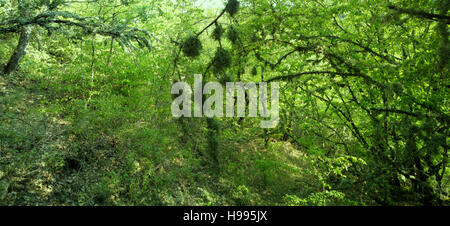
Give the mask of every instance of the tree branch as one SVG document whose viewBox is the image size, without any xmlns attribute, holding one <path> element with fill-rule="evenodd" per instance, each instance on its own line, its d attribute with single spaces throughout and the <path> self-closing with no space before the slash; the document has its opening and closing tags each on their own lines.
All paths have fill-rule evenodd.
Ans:
<svg viewBox="0 0 450 226">
<path fill-rule="evenodd" d="M 428 19 L 435 21 L 442 20 L 446 20 L 446 24 L 450 24 L 450 16 L 436 14 L 428 13 L 428 12 L 411 9 L 406 9 L 398 7 L 393 5 L 389 5 L 388 8 L 392 10 L 394 10 L 401 13 L 406 14 L 417 17 Z"/>
</svg>

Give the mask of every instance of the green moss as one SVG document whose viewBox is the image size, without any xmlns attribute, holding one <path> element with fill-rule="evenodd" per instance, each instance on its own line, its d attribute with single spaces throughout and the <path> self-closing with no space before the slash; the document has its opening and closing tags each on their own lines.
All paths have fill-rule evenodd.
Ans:
<svg viewBox="0 0 450 226">
<path fill-rule="evenodd" d="M 213 31 L 212 36 L 214 40 L 218 41 L 222 38 L 224 31 L 224 30 L 220 24 L 216 23 L 215 29 Z"/>
<path fill-rule="evenodd" d="M 228 14 L 232 17 L 239 11 L 239 7 L 240 5 L 238 0 L 229 0 L 227 4 L 225 9 Z"/>
<path fill-rule="evenodd" d="M 237 30 L 232 26 L 230 26 L 229 30 L 228 28 L 227 36 L 228 40 L 229 40 L 234 44 L 236 44 L 239 38 L 239 34 Z"/>
<path fill-rule="evenodd" d="M 231 66 L 232 60 L 231 55 L 228 51 L 221 47 L 218 47 L 213 60 L 213 65 L 216 71 L 219 72 L 224 70 Z"/>
<path fill-rule="evenodd" d="M 200 40 L 195 36 L 191 36 L 187 38 L 186 38 L 182 44 L 182 49 L 184 54 L 189 57 L 195 57 L 199 56 L 202 49 L 202 45 Z"/>
</svg>

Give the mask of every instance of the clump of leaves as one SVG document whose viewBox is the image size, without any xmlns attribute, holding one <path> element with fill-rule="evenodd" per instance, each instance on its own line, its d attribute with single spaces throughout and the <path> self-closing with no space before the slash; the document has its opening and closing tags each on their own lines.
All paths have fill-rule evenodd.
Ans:
<svg viewBox="0 0 450 226">
<path fill-rule="evenodd" d="M 217 72 L 218 71 L 222 71 L 227 68 L 231 66 L 232 59 L 230 54 L 228 51 L 221 47 L 218 47 L 213 60 L 213 65 Z"/>
<path fill-rule="evenodd" d="M 225 8 L 225 11 L 232 17 L 238 12 L 239 8 L 239 1 L 237 0 L 228 0 L 228 2 Z"/>
<path fill-rule="evenodd" d="M 216 23 L 215 25 L 216 25 L 214 30 L 213 31 L 212 36 L 214 40 L 219 41 L 221 38 L 224 32 L 224 30 L 220 24 Z"/>
<path fill-rule="evenodd" d="M 216 132 L 220 130 L 221 126 L 219 121 L 215 118 L 206 118 L 207 125 L 208 129 L 213 130 L 211 131 L 216 131 Z"/>
<path fill-rule="evenodd" d="M 238 205 L 251 205 L 250 190 L 244 185 L 240 185 L 232 191 L 232 196 Z"/>
<path fill-rule="evenodd" d="M 202 46 L 201 41 L 195 36 L 190 36 L 184 40 L 182 44 L 182 49 L 184 54 L 189 57 L 196 57 L 200 55 L 200 50 L 201 52 Z"/>
<path fill-rule="evenodd" d="M 208 118 L 206 119 L 208 130 L 206 137 L 207 137 L 209 153 L 215 162 L 217 162 L 217 152 L 219 143 L 218 138 L 218 132 L 220 129 L 220 123 L 217 119 L 213 118 Z"/>
<path fill-rule="evenodd" d="M 232 26 L 231 26 L 228 31 L 227 34 L 227 38 L 234 44 L 236 44 L 238 40 L 239 36 L 239 35 L 236 29 Z"/>
<path fill-rule="evenodd" d="M 404 89 L 402 84 L 399 82 L 395 82 L 392 84 L 392 88 L 395 93 L 400 94 L 402 93 Z"/>
<path fill-rule="evenodd" d="M 223 85 L 224 85 L 228 82 L 232 82 L 234 81 L 234 77 L 231 75 L 227 73 L 224 74 L 220 77 L 219 82 Z"/>
<path fill-rule="evenodd" d="M 253 76 L 257 75 L 257 68 L 255 65 L 252 69 L 251 75 L 252 74 Z"/>
</svg>

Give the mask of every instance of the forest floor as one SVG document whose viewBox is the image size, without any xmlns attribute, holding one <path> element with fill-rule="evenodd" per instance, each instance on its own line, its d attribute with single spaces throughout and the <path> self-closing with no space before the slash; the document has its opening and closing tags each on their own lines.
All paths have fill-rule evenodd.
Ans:
<svg viewBox="0 0 450 226">
<path fill-rule="evenodd" d="M 31 79 L 25 76 L 0 77 L 0 199 L 2 204 L 39 205 L 268 205 L 285 204 L 292 195 L 308 197 L 315 179 L 306 157 L 302 152 L 296 149 L 288 142 L 272 142 L 268 147 L 258 135 L 249 138 L 245 130 L 240 131 L 225 127 L 220 144 L 218 165 L 212 164 L 205 153 L 197 150 L 203 144 L 197 139 L 188 140 L 192 147 L 179 141 L 174 130 L 157 129 L 151 125 L 151 121 L 141 120 L 127 122 L 128 126 L 119 126 L 104 131 L 89 127 L 89 120 L 98 121 L 102 116 L 108 123 L 115 115 L 101 115 L 94 105 L 83 114 L 78 114 L 80 109 L 72 109 L 75 101 L 64 99 L 53 86 L 50 78 Z M 98 127 L 106 128 L 110 125 L 98 124 Z M 176 121 L 171 119 L 172 126 L 176 126 Z"/>
</svg>

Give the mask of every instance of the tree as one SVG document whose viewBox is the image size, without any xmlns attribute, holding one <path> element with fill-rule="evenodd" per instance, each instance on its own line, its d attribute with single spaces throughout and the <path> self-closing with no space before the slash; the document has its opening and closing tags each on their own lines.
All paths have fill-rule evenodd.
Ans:
<svg viewBox="0 0 450 226">
<path fill-rule="evenodd" d="M 359 2 L 355 1 L 286 1 L 275 3 L 264 1 L 244 1 L 248 6 L 243 14 L 252 16 L 240 19 L 245 25 L 244 48 L 241 55 L 249 56 L 247 61 L 266 70 L 266 82 L 283 81 L 288 87 L 285 98 L 292 101 L 283 103 L 290 109 L 285 112 L 283 124 L 292 126 L 283 127 L 280 132 L 297 142 L 301 135 L 297 131 L 305 124 L 310 124 L 311 132 L 324 143 L 329 145 L 327 156 L 354 156 L 363 158 L 370 166 L 366 169 L 353 169 L 351 173 L 354 177 L 352 184 L 364 185 L 370 199 L 385 205 L 397 204 L 412 197 L 423 205 L 435 205 L 440 203 L 441 186 L 448 162 L 448 145 L 445 137 L 449 137 L 448 92 L 448 1 L 442 0 L 435 5 L 422 1 L 416 3 L 422 10 L 408 10 L 396 5 L 407 5 L 403 0 L 388 4 L 372 1 Z M 439 14 L 431 14 L 426 11 L 439 11 Z M 436 32 L 429 31 L 432 26 L 437 28 Z M 306 117 L 313 121 L 302 122 Z M 424 51 L 432 48 L 436 51 Z"/>
<path fill-rule="evenodd" d="M 74 1 L 56 0 L 52 1 L 22 0 L 18 0 L 17 2 L 13 1 L 8 2 L 11 9 L 6 13 L 0 14 L 0 33 L 20 33 L 19 40 L 14 52 L 4 69 L 4 73 L 7 74 L 14 72 L 17 68 L 21 59 L 26 53 L 26 48 L 29 42 L 32 29 L 37 26 L 47 30 L 49 34 L 56 32 L 66 34 L 74 38 L 80 39 L 84 36 L 88 35 L 93 36 L 98 35 L 111 37 L 124 46 L 131 45 L 131 41 L 135 41 L 141 46 L 150 49 L 150 41 L 149 43 L 150 34 L 144 30 L 130 27 L 126 24 L 113 20 L 109 23 L 104 23 L 94 18 L 81 15 L 76 13 L 63 10 L 68 6 L 75 4 L 93 4 L 98 1 Z M 106 6 L 111 8 L 119 6 L 113 1 L 112 5 Z M 122 1 L 121 5 L 126 5 L 131 4 L 127 1 Z M 113 17 L 117 14 L 114 13 Z"/>
</svg>

